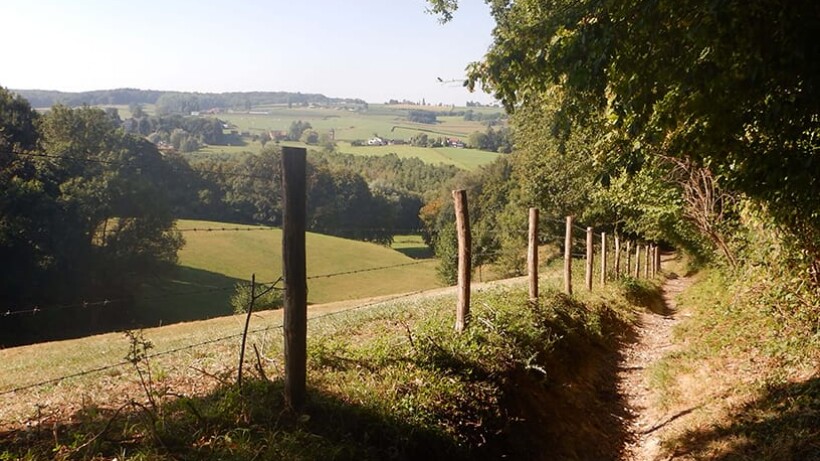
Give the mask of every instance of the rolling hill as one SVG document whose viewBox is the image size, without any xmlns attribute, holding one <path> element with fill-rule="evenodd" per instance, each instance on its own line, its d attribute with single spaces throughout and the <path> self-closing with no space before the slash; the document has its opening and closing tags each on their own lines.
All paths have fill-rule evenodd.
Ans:
<svg viewBox="0 0 820 461">
<path fill-rule="evenodd" d="M 141 324 L 160 322 L 164 324 L 231 314 L 230 299 L 237 283 L 249 281 L 255 272 L 258 282 L 274 282 L 281 274 L 281 229 L 241 226 L 242 231 L 219 230 L 223 228 L 237 228 L 235 224 L 205 221 L 179 220 L 177 226 L 183 233 L 187 244 L 180 250 L 178 268 L 166 276 L 143 280 L 136 311 Z M 434 259 L 413 259 L 414 248 L 403 248 L 399 251 L 380 245 L 313 233 L 307 233 L 308 300 L 310 304 L 371 297 L 437 287 Z"/>
</svg>

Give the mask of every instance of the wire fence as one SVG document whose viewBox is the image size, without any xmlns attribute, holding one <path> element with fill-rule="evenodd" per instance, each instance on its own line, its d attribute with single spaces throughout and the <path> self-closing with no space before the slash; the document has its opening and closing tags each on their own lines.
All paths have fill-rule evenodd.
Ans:
<svg viewBox="0 0 820 461">
<path fill-rule="evenodd" d="M 246 324 L 245 329 L 237 332 L 221 330 L 219 335 L 181 345 L 171 342 L 166 349 L 145 354 L 139 359 L 127 358 L 81 370 L 70 371 L 58 376 L 18 385 L 0 391 L 0 396 L 7 396 L 131 365 L 138 366 L 138 361 L 162 358 L 187 351 L 203 349 L 216 344 L 242 339 L 242 353 L 248 335 L 259 335 L 287 329 L 283 321 L 249 329 Z M 524 254 L 524 248 L 511 248 L 500 243 L 511 235 L 515 241 L 528 235 L 528 225 L 516 225 L 503 231 L 492 229 L 481 229 L 481 237 L 491 242 L 478 244 L 471 254 L 475 261 L 491 261 L 495 258 L 515 253 Z M 46 306 L 11 307 L 0 310 L 0 323 L 4 318 L 64 311 L 71 309 L 105 308 L 135 301 L 136 296 L 123 296 L 97 300 L 59 303 Z M 570 229 L 559 230 L 567 224 L 566 220 L 553 217 L 542 217 L 541 221 L 556 226 L 544 228 L 536 240 L 562 242 L 568 231 L 572 247 L 585 241 L 589 230 L 575 222 Z M 13 154 L 49 160 L 91 163 L 140 169 L 152 166 L 139 161 L 123 161 L 81 157 L 70 155 L 26 152 Z M 305 280 L 317 280 L 404 268 L 432 263 L 431 258 L 380 266 L 360 267 L 306 276 Z M 418 290 L 355 305 L 351 307 L 309 316 L 310 323 L 323 319 L 350 315 L 354 312 L 423 294 L 426 290 Z M 280 227 L 252 225 L 209 225 L 189 225 L 176 230 L 182 233 L 208 233 L 281 231 Z M 138 298 L 140 302 L 154 302 L 172 298 L 189 297 L 235 290 L 246 282 L 242 281 L 225 286 L 213 286 L 199 289 Z M 273 181 L 277 179 L 275 175 L 261 175 L 232 171 L 198 169 L 185 165 L 185 171 L 205 175 L 236 177 Z M 395 228 L 362 227 L 358 228 L 331 229 L 336 232 L 375 231 L 396 235 L 405 234 L 421 234 L 426 230 L 415 228 Z M 274 281 L 259 283 L 253 286 L 267 286 L 267 291 L 279 289 L 276 285 L 283 280 L 281 276 Z M 569 254 L 574 258 L 587 258 L 586 254 L 571 250 Z M 165 168 L 178 169 L 183 166 L 165 163 Z M 601 236 L 600 232 L 592 232 L 598 242 Z M 174 283 L 174 280 L 158 280 L 164 283 Z"/>
<path fill-rule="evenodd" d="M 84 309 L 92 307 L 106 307 L 127 302 L 135 302 L 135 296 L 69 303 L 43 306 L 34 306 L 22 309 L 12 308 L 0 309 L 0 318 L 22 315 L 33 315 L 69 309 Z M 432 263 L 436 260 L 428 259 L 416 261 L 376 267 L 372 267 L 308 276 L 308 280 L 324 279 L 370 272 L 381 271 Z M 237 290 L 237 283 L 228 286 L 207 288 L 200 290 L 194 290 L 139 298 L 139 302 L 148 302 L 180 297 L 191 296 Z M 266 285 L 275 284 L 276 280 L 269 282 L 257 282 L 257 285 Z M 161 279 L 160 281 L 169 282 L 174 282 L 174 280 Z"/>
<path fill-rule="evenodd" d="M 130 359 L 116 362 L 47 379 L 14 387 L 0 391 L 0 396 L 5 396 L 28 390 L 56 384 L 68 380 L 82 377 L 134 364 Z M 383 304 L 389 303 L 423 294 L 426 290 L 418 290 L 411 292 L 405 293 L 360 304 L 333 312 L 316 315 L 309 317 L 310 322 L 331 317 L 348 315 L 353 312 Z M 157 352 L 146 354 L 145 359 L 152 359 L 175 354 L 181 352 L 240 338 L 244 335 L 243 331 L 205 340 Z M 256 334 L 283 329 L 284 324 L 280 323 L 248 330 L 248 334 Z"/>
</svg>

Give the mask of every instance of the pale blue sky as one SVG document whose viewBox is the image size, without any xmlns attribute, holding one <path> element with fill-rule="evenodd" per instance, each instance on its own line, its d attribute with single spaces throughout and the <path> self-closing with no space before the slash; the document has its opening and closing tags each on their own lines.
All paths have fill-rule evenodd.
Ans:
<svg viewBox="0 0 820 461">
<path fill-rule="evenodd" d="M 425 0 L 235 0 L 224 1 L 164 0 L 0 0 L 0 41 L 4 53 L 0 69 L 0 86 L 22 89 L 50 89 L 73 91 L 127 87 L 150 89 L 212 92 L 235 91 L 294 91 L 322 93 L 334 97 L 359 97 L 371 102 L 383 102 L 391 98 L 462 104 L 467 100 L 492 101 L 492 97 L 479 93 L 470 94 L 458 84 L 441 85 L 435 78 L 463 79 L 466 64 L 481 58 L 491 42 L 492 19 L 483 0 L 463 0 L 453 22 L 441 26 L 435 17 L 425 13 Z"/>
</svg>

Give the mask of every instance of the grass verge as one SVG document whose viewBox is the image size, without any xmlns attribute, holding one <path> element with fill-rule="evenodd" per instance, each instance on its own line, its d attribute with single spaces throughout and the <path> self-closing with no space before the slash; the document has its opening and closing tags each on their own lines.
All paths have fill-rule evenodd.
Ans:
<svg viewBox="0 0 820 461">
<path fill-rule="evenodd" d="M 796 282 L 782 279 L 758 266 L 732 277 L 713 269 L 702 272 L 694 284 L 681 298 L 679 304 L 687 318 L 675 332 L 675 340 L 682 347 L 654 367 L 652 377 L 660 399 L 670 415 L 683 415 L 667 424 L 664 446 L 666 455 L 675 459 L 750 460 L 799 460 L 820 459 L 820 322 L 820 306 Z"/>
</svg>

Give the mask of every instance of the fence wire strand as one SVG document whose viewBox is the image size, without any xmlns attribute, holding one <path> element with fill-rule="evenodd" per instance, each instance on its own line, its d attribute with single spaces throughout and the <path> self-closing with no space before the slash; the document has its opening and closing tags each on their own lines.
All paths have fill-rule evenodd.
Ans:
<svg viewBox="0 0 820 461">
<path fill-rule="evenodd" d="M 85 370 L 38 382 L 20 386 L 0 392 L 0 397 L 31 389 L 59 383 L 66 380 L 85 376 L 125 366 L 134 363 L 128 360 L 123 361 Z M 350 308 L 309 317 L 308 322 L 350 313 L 374 306 L 410 297 L 424 293 L 427 290 L 419 290 L 387 298 L 373 301 Z M 146 359 L 156 358 L 221 342 L 242 337 L 244 333 L 240 332 L 215 338 L 146 355 Z M 255 334 L 277 330 L 285 328 L 283 323 L 249 330 L 248 334 Z"/>
</svg>

